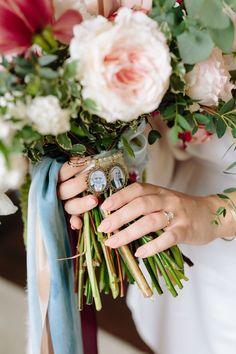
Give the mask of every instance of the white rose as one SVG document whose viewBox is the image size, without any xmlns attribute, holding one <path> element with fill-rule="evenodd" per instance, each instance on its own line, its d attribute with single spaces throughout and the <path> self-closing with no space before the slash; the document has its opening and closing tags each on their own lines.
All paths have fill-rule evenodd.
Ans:
<svg viewBox="0 0 236 354">
<path fill-rule="evenodd" d="M 96 102 L 97 108 L 96 114 L 110 122 L 118 120 L 127 121 L 135 119 L 142 114 L 151 112 L 158 107 L 169 86 L 169 81 L 172 69 L 170 63 L 170 53 L 164 36 L 159 29 L 157 23 L 141 12 L 134 12 L 127 8 L 121 8 L 113 23 L 101 16 L 85 21 L 74 28 L 74 36 L 70 47 L 71 59 L 78 59 L 78 77 L 83 87 L 82 94 L 84 99 L 90 98 Z"/>
<path fill-rule="evenodd" d="M 194 66 L 193 70 L 186 74 L 186 93 L 191 99 L 198 100 L 200 104 L 208 106 L 217 106 L 219 102 L 219 98 L 226 102 L 233 97 L 231 91 L 235 86 L 230 82 L 230 75 L 228 70 L 225 64 L 222 53 L 218 48 L 215 48 L 212 53 L 208 59 L 199 63 Z"/>
<path fill-rule="evenodd" d="M 23 156 L 23 155 L 15 153 L 12 153 L 9 158 L 10 162 L 10 166 L 8 167 L 5 160 L 4 156 L 0 153 L 0 191 L 3 192 L 7 191 L 9 189 L 18 189 L 24 182 L 27 171 L 27 167 L 28 167 L 26 160 Z"/>
<path fill-rule="evenodd" d="M 33 122 L 37 131 L 43 135 L 57 135 L 63 133 L 70 130 L 70 114 L 69 110 L 61 108 L 60 103 L 57 97 L 51 95 L 49 96 L 41 97 L 37 97 L 32 100 L 27 109 L 27 113 L 29 120 Z"/>
<path fill-rule="evenodd" d="M 2 141 L 6 144 L 9 145 L 11 142 L 11 140 L 14 135 L 16 131 L 16 130 L 14 126 L 10 121 L 6 121 L 2 118 L 0 116 L 0 141 Z"/>
</svg>

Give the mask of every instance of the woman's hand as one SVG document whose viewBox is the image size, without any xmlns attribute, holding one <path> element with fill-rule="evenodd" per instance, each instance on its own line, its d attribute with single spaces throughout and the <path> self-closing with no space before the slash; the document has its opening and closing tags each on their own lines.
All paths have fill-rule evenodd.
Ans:
<svg viewBox="0 0 236 354">
<path fill-rule="evenodd" d="M 106 218 L 99 226 L 99 231 L 107 233 L 115 232 L 116 233 L 105 242 L 108 247 L 116 248 L 129 243 L 143 236 L 161 229 L 166 230 L 163 234 L 137 250 L 136 257 L 148 257 L 164 250 L 176 244 L 182 243 L 195 244 L 204 244 L 209 242 L 218 237 L 226 237 L 234 234 L 235 226 L 231 213 L 229 212 L 220 225 L 213 225 L 212 221 L 215 217 L 215 211 L 224 203 L 217 196 L 201 197 L 195 197 L 173 191 L 145 183 L 141 184 L 135 183 L 114 194 L 105 201 L 102 206 L 103 209 L 113 213 Z M 164 211 L 173 213 L 174 217 L 169 224 Z M 121 231 L 115 231 L 136 219 L 132 224 Z"/>
<path fill-rule="evenodd" d="M 58 196 L 61 200 L 66 201 L 64 207 L 67 213 L 71 215 L 70 221 L 72 229 L 80 229 L 82 225 L 82 222 L 79 215 L 96 207 L 98 203 L 96 196 L 90 195 L 82 197 L 75 197 L 87 190 L 87 173 L 82 172 L 86 165 L 77 167 L 73 167 L 66 162 L 62 167 L 59 173 L 58 186 Z M 88 158 L 79 160 L 81 165 L 84 159 L 85 164 Z"/>
</svg>

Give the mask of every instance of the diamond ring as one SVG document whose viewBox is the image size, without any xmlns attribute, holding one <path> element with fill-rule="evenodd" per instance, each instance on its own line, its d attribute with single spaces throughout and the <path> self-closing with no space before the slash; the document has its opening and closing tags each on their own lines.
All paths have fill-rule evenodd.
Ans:
<svg viewBox="0 0 236 354">
<path fill-rule="evenodd" d="M 167 220 L 168 226 L 170 223 L 174 218 L 174 213 L 169 211 L 164 211 L 164 214 Z"/>
</svg>

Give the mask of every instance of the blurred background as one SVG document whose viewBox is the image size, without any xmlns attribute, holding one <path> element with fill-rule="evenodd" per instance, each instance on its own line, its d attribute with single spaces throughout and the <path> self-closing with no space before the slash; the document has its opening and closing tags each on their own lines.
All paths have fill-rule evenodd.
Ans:
<svg viewBox="0 0 236 354">
<path fill-rule="evenodd" d="M 20 211 L 14 215 L 0 218 L 1 225 L 0 226 L 0 354 L 26 354 L 26 334 L 27 318 L 26 295 L 26 256 L 23 241 L 23 228 Z M 131 314 L 126 305 L 125 299 L 119 299 L 115 301 L 109 296 L 103 297 L 103 308 L 101 312 L 97 313 L 97 320 L 99 328 L 98 342 L 99 344 L 99 354 L 153 354 L 150 350 L 142 341 L 138 335 L 132 320 Z M 17 197 L 14 195 L 9 196 L 18 204 Z"/>
</svg>

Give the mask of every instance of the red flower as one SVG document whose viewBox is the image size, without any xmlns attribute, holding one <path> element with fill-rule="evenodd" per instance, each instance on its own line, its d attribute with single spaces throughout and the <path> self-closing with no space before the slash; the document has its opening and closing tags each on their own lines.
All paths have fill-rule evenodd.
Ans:
<svg viewBox="0 0 236 354">
<path fill-rule="evenodd" d="M 46 30 L 45 35 L 41 37 L 41 42 L 45 41 L 45 45 L 51 46 L 53 39 L 52 33 L 54 34 L 55 38 L 62 42 L 68 44 L 73 34 L 73 26 L 81 22 L 82 21 L 82 17 L 78 11 L 70 10 L 66 11 L 57 21 L 55 21 L 53 4 L 52 0 L 0 0 L 0 54 L 6 54 L 10 53 L 19 54 L 23 52 L 31 46 L 35 38 Z"/>
</svg>

